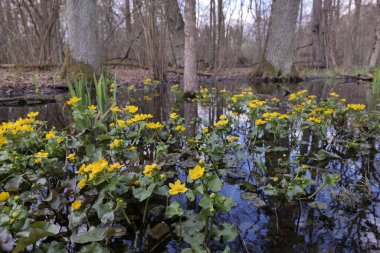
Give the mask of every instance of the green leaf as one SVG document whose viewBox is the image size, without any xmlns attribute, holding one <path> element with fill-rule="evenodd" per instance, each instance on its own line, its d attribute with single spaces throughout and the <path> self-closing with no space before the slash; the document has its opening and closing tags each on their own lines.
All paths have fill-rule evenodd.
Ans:
<svg viewBox="0 0 380 253">
<path fill-rule="evenodd" d="M 69 224 L 71 228 L 74 227 L 80 226 L 84 222 L 87 220 L 86 212 L 82 212 L 76 211 L 77 212 L 72 212 L 72 213 L 69 219 Z"/>
<path fill-rule="evenodd" d="M 208 186 L 211 191 L 216 192 L 220 191 L 222 187 L 222 182 L 216 174 L 213 174 L 210 179 L 208 183 Z"/>
<path fill-rule="evenodd" d="M 72 235 L 70 238 L 72 242 L 78 243 L 82 244 L 90 242 L 94 242 L 103 240 L 106 236 L 108 231 L 108 227 L 90 227 L 90 229 L 89 230 L 85 232 L 79 233 L 77 235 L 73 234 Z"/>
<path fill-rule="evenodd" d="M 204 209 L 211 209 L 209 208 L 213 207 L 212 201 L 210 197 L 208 195 L 204 195 L 202 199 L 199 202 L 199 206 L 200 206 Z"/>
<path fill-rule="evenodd" d="M 46 237 L 57 234 L 60 230 L 60 226 L 45 221 L 42 221 L 31 224 L 27 231 L 23 231 L 22 235 L 26 235 L 17 240 L 17 245 L 12 252 L 12 253 L 16 253 L 20 252 L 24 249 L 29 245 L 36 243 L 39 240 Z"/>
<path fill-rule="evenodd" d="M 144 201 L 146 199 L 151 196 L 152 193 L 157 184 L 155 183 L 152 184 L 151 183 L 147 189 L 143 188 L 145 187 L 134 188 L 133 190 L 133 194 L 135 198 L 139 199 L 140 202 Z"/>
<path fill-rule="evenodd" d="M 184 212 L 180 204 L 177 201 L 173 201 L 166 209 L 166 210 L 165 214 L 167 218 L 173 218 L 175 216 L 183 216 Z"/>
<path fill-rule="evenodd" d="M 326 203 L 325 202 L 315 201 L 310 203 L 309 202 L 309 206 L 313 208 L 321 209 L 322 210 L 326 210 L 328 208 Z"/>
<path fill-rule="evenodd" d="M 17 175 L 8 180 L 7 182 L 4 186 L 5 190 L 8 191 L 17 191 L 23 181 L 23 179 L 21 175 Z"/>
<path fill-rule="evenodd" d="M 94 242 L 88 245 L 84 246 L 83 246 L 79 252 L 80 253 L 95 253 L 93 252 L 100 253 L 109 253 L 110 251 L 109 249 L 104 247 L 100 244 L 96 242 Z"/>
<path fill-rule="evenodd" d="M 214 236 L 220 240 L 221 239 L 222 239 L 228 242 L 232 242 L 237 237 L 238 233 L 237 228 L 234 224 L 231 224 L 223 223 L 221 229 L 214 230 L 213 233 L 216 235 Z"/>
</svg>

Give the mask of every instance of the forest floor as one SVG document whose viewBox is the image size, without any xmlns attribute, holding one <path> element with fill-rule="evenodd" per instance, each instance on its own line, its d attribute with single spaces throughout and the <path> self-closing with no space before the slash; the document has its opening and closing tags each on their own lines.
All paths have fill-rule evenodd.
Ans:
<svg viewBox="0 0 380 253">
<path fill-rule="evenodd" d="M 60 77 L 60 69 L 58 68 L 41 69 L 33 68 L 0 68 L 0 86 L 1 90 L 0 95 L 7 95 L 11 91 L 15 90 L 26 91 L 33 91 L 37 88 L 64 88 L 66 85 L 66 81 Z M 118 84 L 141 84 L 143 80 L 149 77 L 149 73 L 147 70 L 139 68 L 134 68 L 122 66 L 107 66 L 106 71 L 112 77 L 116 77 Z M 216 73 L 211 73 L 204 71 L 200 74 L 209 78 L 221 79 L 240 78 L 246 78 L 249 74 L 252 68 L 231 68 L 220 70 Z M 182 80 L 182 74 L 172 71 L 167 74 L 167 79 L 170 81 L 176 81 L 177 82 Z"/>
<path fill-rule="evenodd" d="M 33 90 L 46 88 L 51 89 L 66 89 L 66 80 L 60 78 L 60 69 L 58 68 L 41 69 L 33 68 L 4 68 L 0 66 L 0 96 L 5 96 L 13 94 L 15 89 L 19 95 L 23 93 L 27 94 L 35 91 Z M 147 70 L 139 68 L 124 66 L 107 66 L 105 70 L 109 73 L 111 77 L 116 77 L 118 84 L 132 84 L 136 85 L 141 84 L 143 80 L 149 77 L 149 73 Z M 249 75 L 252 71 L 252 67 L 239 67 L 235 68 L 221 69 L 212 73 L 205 71 L 200 71 L 199 74 L 201 80 L 206 79 L 225 80 L 232 79 L 247 79 Z M 305 70 L 300 73 L 301 77 L 306 78 L 323 78 L 346 77 L 350 73 L 349 77 L 356 77 L 360 76 L 364 79 L 371 78 L 368 74 L 368 70 L 359 69 L 361 71 L 339 71 L 323 70 L 321 71 Z M 182 79 L 182 74 L 172 71 L 167 73 L 167 78 L 169 82 L 180 82 Z"/>
</svg>

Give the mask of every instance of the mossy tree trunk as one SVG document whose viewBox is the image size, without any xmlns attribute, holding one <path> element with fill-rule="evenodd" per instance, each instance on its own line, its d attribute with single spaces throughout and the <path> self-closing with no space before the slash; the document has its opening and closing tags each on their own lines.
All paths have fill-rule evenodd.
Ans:
<svg viewBox="0 0 380 253">
<path fill-rule="evenodd" d="M 101 65 L 98 28 L 98 21 L 99 17 L 97 14 L 97 0 L 67 0 L 66 8 L 66 12 L 68 31 L 68 48 L 66 51 L 65 60 L 63 68 L 63 76 L 67 77 L 73 75 L 79 75 L 89 79 L 93 78 L 93 74 L 99 75 L 101 71 Z"/>
<path fill-rule="evenodd" d="M 271 10 L 270 20 L 268 29 L 268 33 L 265 45 L 264 58 L 263 56 L 262 63 L 257 67 L 255 75 L 267 78 L 272 78 L 280 76 L 280 75 L 292 77 L 296 76 L 295 69 L 293 65 L 293 55 L 295 40 L 295 33 L 299 9 L 300 4 L 300 0 L 273 0 Z"/>
</svg>

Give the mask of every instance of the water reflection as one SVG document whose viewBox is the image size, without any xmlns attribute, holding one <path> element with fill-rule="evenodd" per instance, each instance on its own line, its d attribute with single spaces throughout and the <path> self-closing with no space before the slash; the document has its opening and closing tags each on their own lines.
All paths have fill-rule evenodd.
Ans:
<svg viewBox="0 0 380 253">
<path fill-rule="evenodd" d="M 332 172 L 342 174 L 342 179 L 337 186 L 346 188 L 352 191 L 357 191 L 361 180 L 366 177 L 371 181 L 369 188 L 372 194 L 371 201 L 358 200 L 364 202 L 359 207 L 353 208 L 343 205 L 343 200 L 339 201 L 333 199 L 327 191 L 318 195 L 318 200 L 328 203 L 329 208 L 325 210 L 310 209 L 306 203 L 299 205 L 283 204 L 279 209 L 277 217 L 275 210 L 269 207 L 259 208 L 248 203 L 240 198 L 242 191 L 236 184 L 242 180 L 232 180 L 231 184 L 226 184 L 223 190 L 225 194 L 232 197 L 239 205 L 232 209 L 230 213 L 219 217 L 220 222 L 227 220 L 239 226 L 242 238 L 251 252 L 356 252 L 380 250 L 380 209 L 379 200 L 380 190 L 379 186 L 380 154 L 369 152 L 369 154 L 338 161 L 330 162 L 319 166 Z M 119 94 L 118 102 L 123 106 L 127 103 L 132 103 L 138 105 L 141 113 L 149 113 L 155 116 L 154 121 L 163 121 L 167 120 L 171 111 L 176 111 L 185 119 L 189 138 L 195 135 L 199 125 L 194 124 L 191 120 L 198 117 L 206 121 L 215 122 L 222 114 L 226 113 L 224 101 L 219 97 L 215 101 L 216 105 L 203 105 L 196 103 L 179 101 L 171 94 L 169 85 L 161 85 L 149 91 L 140 89 L 131 93 Z M 285 100 L 284 96 L 287 90 L 295 90 L 301 86 L 312 94 L 321 99 L 328 97 L 330 93 L 334 91 L 351 103 L 365 103 L 370 109 L 375 109 L 379 98 L 372 95 L 369 83 L 346 83 L 334 81 L 312 80 L 297 85 L 250 83 L 204 83 L 205 86 L 239 92 L 242 88 L 251 87 L 254 93 L 263 96 L 270 96 Z M 298 132 L 296 138 L 303 143 L 295 147 L 292 138 L 278 138 L 275 143 L 269 136 L 267 142 L 285 148 L 283 152 L 268 152 L 256 153 L 247 151 L 248 159 L 236 166 L 246 173 L 246 180 L 256 184 L 260 184 L 253 175 L 261 175 L 260 169 L 253 166 L 253 161 L 256 157 L 262 161 L 267 170 L 268 175 L 273 175 L 279 172 L 278 160 L 284 157 L 304 156 L 319 149 L 322 142 L 318 142 L 312 132 L 308 130 Z M 32 107 L 0 107 L 0 121 L 14 121 L 32 111 L 40 111 L 39 119 L 48 121 L 49 125 L 62 129 L 70 124 L 70 114 L 68 109 L 62 101 L 55 103 Z M 322 181 L 320 170 L 312 170 L 309 177 L 317 181 Z M 232 252 L 244 252 L 238 238 L 237 243 L 230 245 Z M 265 143 L 257 143 L 257 145 L 268 145 Z"/>
</svg>

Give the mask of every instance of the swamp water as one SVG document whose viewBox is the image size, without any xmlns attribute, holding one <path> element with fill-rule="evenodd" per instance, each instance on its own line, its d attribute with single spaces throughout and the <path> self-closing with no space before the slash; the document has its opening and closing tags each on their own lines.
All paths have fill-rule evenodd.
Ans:
<svg viewBox="0 0 380 253">
<path fill-rule="evenodd" d="M 217 214 L 217 223 L 227 222 L 236 225 L 240 229 L 240 234 L 233 243 L 228 243 L 232 252 L 268 252 L 380 252 L 380 156 L 378 138 L 374 139 L 372 143 L 365 145 L 362 152 L 354 156 L 342 153 L 345 149 L 316 139 L 310 131 L 300 131 L 297 135 L 303 141 L 301 145 L 287 149 L 290 145 L 289 140 L 285 139 L 281 140 L 283 149 L 266 153 L 265 149 L 225 154 L 232 163 L 228 163 L 230 172 L 226 174 L 223 195 L 230 196 L 237 205 L 226 214 Z M 326 203 L 326 208 L 310 208 L 307 202 L 283 203 L 276 206 L 263 192 L 264 181 L 280 172 L 277 168 L 280 160 L 286 157 L 291 161 L 296 157 L 301 157 L 316 153 L 322 148 L 340 157 L 339 159 L 327 159 L 313 162 L 314 169 L 307 176 L 316 181 L 322 182 L 321 170 L 341 175 L 341 179 L 335 187 L 325 189 L 318 193 L 316 200 Z M 121 88 L 118 94 L 118 104 L 125 105 L 128 101 L 139 106 L 141 113 L 151 113 L 154 117 L 154 121 L 163 121 L 168 120 L 173 107 L 189 123 L 194 117 L 211 122 L 217 121 L 221 115 L 228 114 L 225 101 L 219 96 L 213 96 L 206 103 L 198 102 L 178 102 L 168 85 L 161 85 L 153 89 L 147 90 L 137 88 L 133 91 L 127 91 Z M 321 100 L 328 97 L 331 92 L 336 92 L 349 103 L 363 103 L 371 110 L 377 110 L 378 98 L 373 97 L 369 83 L 350 83 L 327 80 L 312 80 L 296 85 L 270 84 L 256 84 L 233 81 L 220 83 L 204 81 L 201 85 L 211 90 L 215 86 L 218 90 L 225 89 L 236 93 L 249 86 L 253 93 L 263 98 L 275 97 L 283 101 L 289 100 L 285 94 L 300 87 L 309 91 L 308 95 L 315 95 Z M 0 121 L 14 121 L 32 111 L 40 111 L 39 119 L 58 129 L 64 129 L 71 123 L 70 109 L 63 104 L 67 97 L 59 94 L 57 102 L 33 107 L 0 107 Z M 155 251 L 178 252 L 178 242 L 174 240 L 168 240 Z M 133 242 L 125 241 L 121 243 L 116 241 L 114 247 L 121 252 Z M 190 135 L 200 131 L 200 126 L 191 124 Z M 224 247 L 218 244 L 209 246 L 215 251 L 223 251 Z M 259 145 L 263 147 L 270 147 L 272 141 L 269 139 Z M 175 197 L 181 204 L 186 205 L 185 198 Z M 237 133 L 239 141 L 244 141 L 244 136 Z M 296 166 L 290 162 L 290 167 Z M 363 187 L 368 194 L 363 193 Z M 368 182 L 363 181 L 367 178 Z"/>
</svg>

